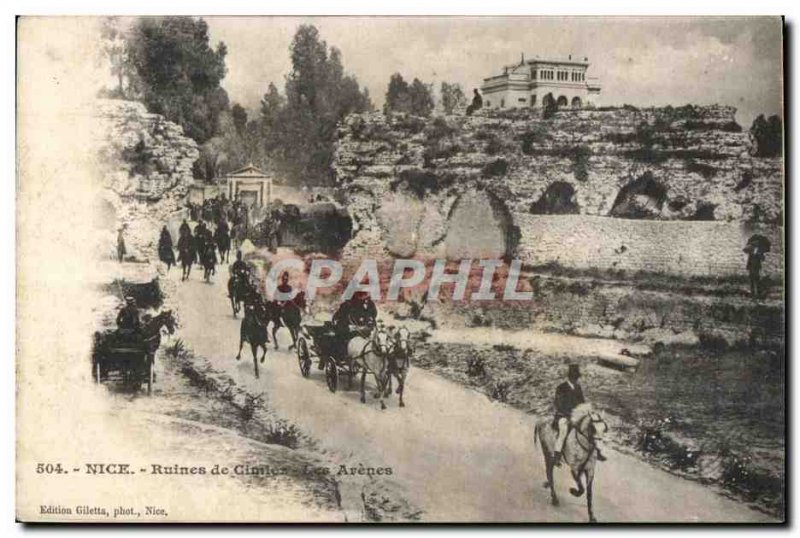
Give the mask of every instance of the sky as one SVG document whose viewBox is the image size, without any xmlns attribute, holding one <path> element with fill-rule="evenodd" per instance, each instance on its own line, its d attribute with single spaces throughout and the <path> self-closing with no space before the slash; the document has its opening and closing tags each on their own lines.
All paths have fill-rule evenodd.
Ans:
<svg viewBox="0 0 800 538">
<path fill-rule="evenodd" d="M 498 73 L 502 66 L 519 61 L 521 52 L 527 57 L 589 57 L 589 77 L 597 77 L 603 87 L 598 104 L 648 106 L 718 103 L 738 107 L 737 121 L 747 128 L 757 114 L 782 114 L 782 23 L 779 18 L 725 17 L 651 17 L 647 18 L 553 17 L 207 17 L 212 42 L 226 42 L 228 74 L 222 83 L 232 100 L 256 111 L 270 81 L 283 90 L 284 78 L 290 69 L 289 45 L 299 23 L 314 24 L 327 44 L 341 49 L 345 71 L 355 75 L 361 85 L 367 87 L 376 106 L 381 107 L 390 76 L 397 71 L 410 81 L 415 77 L 439 87 L 441 81 L 460 83 L 468 95 L 486 77 Z"/>
</svg>

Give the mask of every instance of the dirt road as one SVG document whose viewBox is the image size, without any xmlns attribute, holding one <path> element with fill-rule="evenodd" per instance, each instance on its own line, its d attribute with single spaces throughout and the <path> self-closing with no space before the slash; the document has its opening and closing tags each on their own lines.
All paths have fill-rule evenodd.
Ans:
<svg viewBox="0 0 800 538">
<path fill-rule="evenodd" d="M 540 454 L 534 448 L 532 437 L 535 417 L 490 400 L 483 395 L 418 369 L 411 372 L 406 393 L 406 408 L 398 409 L 396 397 L 388 401 L 389 409 L 381 411 L 375 399 L 361 405 L 357 390 L 329 393 L 322 374 L 314 365 L 310 378 L 301 378 L 295 354 L 285 351 L 290 339 L 284 329 L 278 333 L 282 352 L 269 351 L 260 379 L 254 379 L 251 353 L 246 344 L 242 360 L 236 362 L 240 320 L 233 319 L 226 295 L 227 268 L 221 266 L 214 285 L 202 282 L 200 274 L 194 273 L 189 281 L 178 284 L 176 298 L 181 322 L 180 335 L 191 349 L 251 391 L 264 392 L 272 408 L 320 441 L 321 448 L 334 452 L 350 464 L 393 468 L 393 478 L 405 486 L 413 502 L 424 510 L 423 521 L 521 521 L 586 522 L 585 498 L 573 498 L 567 491 L 570 481 L 568 471 L 560 469 L 555 477 L 562 505 L 553 507 L 543 486 L 544 472 Z M 723 497 L 698 484 L 667 474 L 631 457 L 607 449 L 609 460 L 600 466 L 595 482 L 595 514 L 600 522 L 748 522 L 771 521 L 767 515 Z M 179 271 L 173 271 L 168 278 L 179 280 Z"/>
</svg>

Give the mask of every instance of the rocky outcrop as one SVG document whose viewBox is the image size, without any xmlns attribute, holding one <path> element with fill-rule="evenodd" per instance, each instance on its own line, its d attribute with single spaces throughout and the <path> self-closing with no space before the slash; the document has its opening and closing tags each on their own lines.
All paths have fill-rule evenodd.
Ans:
<svg viewBox="0 0 800 538">
<path fill-rule="evenodd" d="M 687 107 L 560 110 L 547 119 L 537 110 L 514 110 L 428 119 L 376 113 L 349 116 L 340 128 L 334 166 L 337 179 L 347 195 L 355 236 L 345 251 L 355 255 L 378 252 L 400 256 L 442 256 L 459 251 L 458 245 L 471 242 L 484 252 L 490 243 L 501 245 L 500 253 L 508 256 L 535 251 L 529 243 L 534 239 L 530 216 L 563 214 L 658 221 L 715 221 L 739 228 L 742 236 L 767 228 L 772 229 L 771 238 L 782 223 L 783 173 L 781 159 L 754 158 L 751 138 L 734 120 L 735 108 L 722 106 Z M 557 252 L 549 259 L 526 259 L 533 264 L 558 261 Z"/>
<path fill-rule="evenodd" d="M 184 205 L 185 197 L 192 180 L 192 167 L 199 155 L 196 143 L 184 135 L 181 127 L 157 114 L 148 113 L 143 104 L 131 101 L 115 100 L 98 100 L 99 127 L 105 132 L 106 142 L 99 150 L 103 181 L 98 208 L 98 226 L 113 232 L 123 224 L 127 224 L 126 245 L 133 258 L 150 259 L 155 257 L 159 229 Z"/>
</svg>

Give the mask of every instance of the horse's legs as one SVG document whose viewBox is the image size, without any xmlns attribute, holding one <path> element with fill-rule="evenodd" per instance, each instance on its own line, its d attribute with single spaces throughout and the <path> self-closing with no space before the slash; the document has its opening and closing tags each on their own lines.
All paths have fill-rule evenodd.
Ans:
<svg viewBox="0 0 800 538">
<path fill-rule="evenodd" d="M 551 497 L 551 503 L 554 507 L 559 505 L 559 500 L 556 493 L 554 485 L 554 479 L 553 474 L 554 464 L 552 455 L 548 454 L 543 445 L 543 452 L 545 460 L 547 486 L 549 486 Z"/>
<path fill-rule="evenodd" d="M 592 496 L 593 472 L 585 471 L 584 473 L 586 476 L 587 483 L 586 487 L 587 501 L 587 505 L 589 520 L 591 522 L 596 522 L 593 512 Z"/>
<path fill-rule="evenodd" d="M 289 329 L 292 340 L 292 343 L 288 349 L 290 350 L 295 349 L 297 340 L 297 328 L 292 326 L 287 326 L 288 330 Z"/>
<path fill-rule="evenodd" d="M 237 361 L 240 360 L 241 353 L 244 341 L 244 334 L 240 335 L 240 344 L 238 352 L 236 358 Z"/>
<path fill-rule="evenodd" d="M 366 403 L 365 392 L 365 384 L 366 376 L 367 372 L 365 367 L 362 371 L 361 377 L 360 388 L 360 399 L 361 403 Z"/>
<path fill-rule="evenodd" d="M 578 487 L 568 489 L 573 496 L 578 497 L 582 496 L 584 492 L 584 487 L 582 481 L 582 472 L 577 473 L 574 471 L 572 471 L 572 475 L 575 482 Z"/>
<path fill-rule="evenodd" d="M 278 328 L 279 330 L 279 321 L 273 321 L 272 336 L 273 334 L 274 347 L 277 351 L 278 348 L 277 333 Z"/>
<path fill-rule="evenodd" d="M 378 392 L 381 406 L 381 410 L 385 410 L 387 407 L 384 402 L 383 396 L 383 392 L 386 384 L 385 382 L 381 382 L 381 380 L 378 374 L 375 374 L 375 379 L 378 386 Z"/>
<path fill-rule="evenodd" d="M 263 348 L 263 351 L 262 356 L 260 361 L 262 364 L 265 360 L 267 352 L 267 347 L 268 347 L 265 342 L 261 347 Z"/>
<path fill-rule="evenodd" d="M 405 376 L 405 372 L 397 376 L 398 382 L 398 387 L 397 392 L 399 396 L 399 407 L 405 407 L 403 396 L 404 392 Z"/>
<path fill-rule="evenodd" d="M 256 378 L 259 378 L 258 360 L 257 355 L 257 345 L 253 343 L 251 343 L 251 352 L 253 356 L 255 375 Z"/>
<path fill-rule="evenodd" d="M 390 395 L 392 384 L 392 377 L 390 373 L 387 377 L 387 381 L 383 393 L 383 397 L 386 398 L 390 397 Z"/>
</svg>

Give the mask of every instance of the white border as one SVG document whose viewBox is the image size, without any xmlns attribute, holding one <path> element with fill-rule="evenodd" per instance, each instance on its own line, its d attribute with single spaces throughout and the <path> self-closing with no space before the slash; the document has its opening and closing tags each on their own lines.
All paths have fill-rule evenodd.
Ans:
<svg viewBox="0 0 800 538">
<path fill-rule="evenodd" d="M 12 1 L 2 4 L 0 23 L 3 65 L 2 102 L 2 175 L 0 181 L 0 276 L 2 283 L 0 298 L 0 337 L 4 353 L 0 358 L 5 363 L 0 383 L 0 419 L 5 428 L 0 445 L 0 526 L 14 536 L 27 530 L 14 522 L 14 404 L 15 386 L 14 363 L 15 300 L 14 296 L 15 238 L 15 71 L 15 15 L 190 14 L 217 15 L 231 14 L 240 15 L 312 15 L 316 14 L 347 15 L 682 15 L 786 15 L 793 41 L 797 40 L 797 22 L 800 3 L 796 0 L 704 3 L 671 0 L 583 2 L 568 0 L 535 3 L 518 1 L 495 2 L 463 0 L 437 4 L 422 0 L 385 3 L 370 1 L 339 0 L 335 2 L 300 0 L 275 4 L 237 0 L 216 1 L 204 0 L 171 3 L 160 0 L 143 0 L 123 2 L 80 0 L 61 3 L 45 0 Z M 496 532 L 494 528 L 452 529 L 429 529 L 413 528 L 414 535 L 444 532 L 486 534 Z M 584 529 L 513 528 L 505 532 L 548 533 L 554 532 L 571 534 Z M 150 528 L 144 527 L 138 530 L 152 536 L 160 536 L 178 529 Z M 282 533 L 287 532 L 305 534 L 320 530 L 286 530 L 250 528 L 256 532 Z M 227 534 L 231 529 L 205 529 L 191 528 L 181 532 Z M 672 534 L 713 530 L 707 527 L 703 529 L 676 529 L 658 532 Z M 800 189 L 794 188 L 790 190 L 792 207 L 797 208 Z M 798 388 L 798 365 L 793 365 L 791 387 Z M 800 322 L 793 317 L 790 334 L 800 335 Z M 796 104 L 797 87 L 793 84 L 791 93 L 784 100 Z M 37 534 L 71 530 L 53 527 L 36 530 Z M 798 137 L 792 136 L 788 155 L 795 155 Z M 792 54 L 788 75 L 796 71 L 797 55 Z M 795 487 L 790 513 L 798 517 Z M 657 530 L 633 527 L 627 531 L 648 534 Z M 793 464 L 792 483 L 796 485 L 797 461 L 789 456 Z M 609 529 L 592 529 L 591 533 L 619 532 L 619 528 Z M 787 125 L 796 125 L 794 105 Z M 748 528 L 746 532 L 760 535 L 770 531 Z M 798 269 L 793 263 L 792 282 L 797 281 Z M 371 528 L 370 532 L 388 533 L 397 531 Z M 797 406 L 793 404 L 789 417 L 796 417 Z M 796 237 L 792 237 L 790 254 L 794 252 Z M 73 528 L 72 532 L 84 532 L 85 528 Z M 335 528 L 327 527 L 324 532 L 337 532 Z M 791 170 L 797 172 L 793 158 Z M 116 532 L 105 528 L 100 533 Z M 787 362 L 794 363 L 794 357 L 788 357 Z"/>
</svg>

